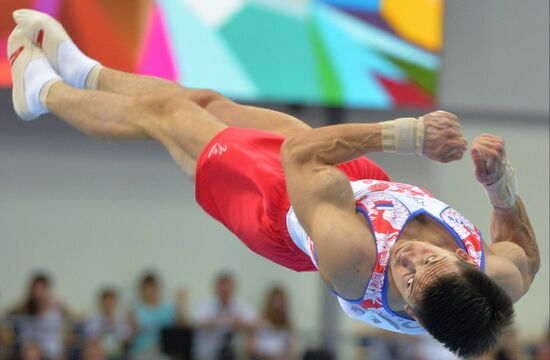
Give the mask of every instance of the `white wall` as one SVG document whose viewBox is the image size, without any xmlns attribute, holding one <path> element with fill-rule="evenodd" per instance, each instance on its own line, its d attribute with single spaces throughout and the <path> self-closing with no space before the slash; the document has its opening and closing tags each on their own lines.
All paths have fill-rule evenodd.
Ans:
<svg viewBox="0 0 550 360">
<path fill-rule="evenodd" d="M 441 102 L 446 106 L 461 110 L 488 111 L 515 115 L 548 114 L 549 78 L 549 2 L 545 0 L 516 1 L 512 0 L 445 0 L 445 40 L 443 58 L 443 69 L 440 81 Z"/>
</svg>

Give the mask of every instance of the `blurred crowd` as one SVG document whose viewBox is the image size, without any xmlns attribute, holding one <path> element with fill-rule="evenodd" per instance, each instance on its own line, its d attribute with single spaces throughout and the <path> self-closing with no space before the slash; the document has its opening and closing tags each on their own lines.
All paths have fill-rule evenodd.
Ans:
<svg viewBox="0 0 550 360">
<path fill-rule="evenodd" d="M 97 309 L 93 315 L 84 317 L 75 315 L 62 299 L 54 295 L 52 278 L 45 273 L 37 273 L 30 280 L 27 293 L 20 302 L 5 310 L 0 320 L 0 360 L 179 360 L 231 360 L 244 359 L 249 360 L 336 359 L 331 353 L 320 349 L 304 349 L 299 353 L 299 340 L 290 317 L 288 294 L 282 286 L 274 285 L 265 294 L 262 309 L 257 309 L 238 297 L 235 278 L 228 272 L 220 273 L 214 280 L 212 297 L 201 301 L 192 311 L 188 307 L 186 290 L 179 290 L 172 302 L 163 297 L 161 280 L 155 272 L 145 272 L 139 280 L 137 298 L 128 309 L 123 309 L 118 291 L 114 288 L 107 287 L 100 290 L 97 296 Z M 356 349 L 354 357 L 359 360 L 433 360 L 455 359 L 430 338 L 367 332 L 351 336 Z M 480 360 L 519 360 L 523 359 L 544 360 L 549 359 L 548 335 L 529 344 L 520 343 L 516 332 L 512 330 L 506 336 L 500 347 Z"/>
<path fill-rule="evenodd" d="M 178 290 L 175 301 L 169 301 L 162 296 L 162 286 L 159 277 L 154 272 L 146 272 L 139 281 L 137 298 L 127 310 L 121 309 L 120 296 L 115 288 L 104 288 L 99 291 L 97 299 L 97 310 L 94 315 L 84 318 L 74 315 L 64 302 L 54 295 L 52 279 L 45 273 L 36 274 L 31 280 L 25 298 L 3 313 L 0 334 L 0 359 L 47 360 L 116 360 L 213 359 L 227 360 L 245 357 L 252 360 L 271 359 L 290 359 L 294 357 L 293 350 L 294 339 L 288 312 L 288 301 L 286 291 L 281 286 L 273 286 L 265 296 L 264 305 L 260 312 L 236 296 L 236 281 L 230 273 L 219 274 L 214 282 L 214 293 L 212 298 L 203 300 L 195 310 L 189 312 L 187 306 L 187 293 L 183 290 Z"/>
</svg>

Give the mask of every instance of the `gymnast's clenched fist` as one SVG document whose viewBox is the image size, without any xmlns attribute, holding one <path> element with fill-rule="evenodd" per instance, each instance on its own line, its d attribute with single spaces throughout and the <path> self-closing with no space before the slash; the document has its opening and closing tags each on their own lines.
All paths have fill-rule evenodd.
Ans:
<svg viewBox="0 0 550 360">
<path fill-rule="evenodd" d="M 430 159 L 446 163 L 452 161 L 461 159 L 467 148 L 467 142 L 462 132 L 458 119 L 454 114 L 444 111 L 440 110 L 423 115 L 424 129 L 423 154 Z"/>
<path fill-rule="evenodd" d="M 471 150 L 471 154 L 474 165 L 474 172 L 475 176 L 480 183 L 486 186 L 493 184 L 502 177 L 506 169 L 506 156 L 504 142 L 502 138 L 495 135 L 487 134 L 482 134 L 474 139 Z"/>
</svg>

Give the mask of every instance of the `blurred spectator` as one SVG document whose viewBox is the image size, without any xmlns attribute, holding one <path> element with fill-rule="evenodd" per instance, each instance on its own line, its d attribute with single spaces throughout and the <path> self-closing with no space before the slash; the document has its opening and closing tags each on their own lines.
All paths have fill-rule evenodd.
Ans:
<svg viewBox="0 0 550 360">
<path fill-rule="evenodd" d="M 523 359 L 522 353 L 522 349 L 517 332 L 515 328 L 511 328 L 504 333 L 498 345 L 494 350 L 487 354 L 474 360 L 516 360 Z"/>
<path fill-rule="evenodd" d="M 250 306 L 234 297 L 235 289 L 235 280 L 229 273 L 223 273 L 216 278 L 215 285 L 215 292 L 216 296 L 201 303 L 196 310 L 194 314 L 195 325 L 197 329 L 195 346 L 196 358 L 203 360 L 228 360 L 236 358 L 235 343 L 235 335 L 239 332 L 249 332 L 253 330 L 253 325 L 256 319 L 255 311 Z"/>
<path fill-rule="evenodd" d="M 21 355 L 21 359 L 24 360 L 43 360 L 44 358 L 39 344 L 34 342 L 29 342 L 31 343 L 26 344 L 22 350 Z"/>
<path fill-rule="evenodd" d="M 404 360 L 419 360 L 416 352 L 417 338 L 412 336 L 370 328 L 365 325 L 361 324 L 361 331 L 358 337 L 358 345 L 359 345 L 357 358 L 361 360 L 376 360 L 381 359 Z"/>
<path fill-rule="evenodd" d="M 445 348 L 441 343 L 436 340 L 430 335 L 426 334 L 427 335 L 421 335 L 417 337 L 415 342 L 416 346 L 416 358 L 420 360 L 460 360 L 460 358 Z"/>
<path fill-rule="evenodd" d="M 264 306 L 262 316 L 253 334 L 249 339 L 248 345 L 248 349 L 251 359 L 258 360 L 284 360 L 293 358 L 292 354 L 293 346 L 293 338 L 291 322 L 289 316 L 289 307 L 287 294 L 281 286 L 273 286 L 267 294 Z"/>
<path fill-rule="evenodd" d="M 86 322 L 84 329 L 86 343 L 97 343 L 101 348 L 105 358 L 109 360 L 119 360 L 123 359 L 129 339 L 131 335 L 131 330 L 130 326 L 126 320 L 120 317 L 120 313 L 117 310 L 119 301 L 116 290 L 107 288 L 100 291 L 98 302 L 98 313 Z"/>
<path fill-rule="evenodd" d="M 135 335 L 131 343 L 130 349 L 130 353 L 132 360 L 149 360 L 153 359 L 158 360 L 166 358 L 159 349 L 160 331 L 165 327 L 175 325 L 176 323 L 185 321 L 185 317 L 181 310 L 184 306 L 175 306 L 174 304 L 162 299 L 161 288 L 160 282 L 156 274 L 150 272 L 145 274 L 140 281 L 139 292 L 139 299 L 130 312 L 129 321 Z M 178 298 L 182 301 L 181 294 Z"/>
<path fill-rule="evenodd" d="M 68 309 L 60 302 L 54 299 L 52 292 L 52 283 L 49 277 L 43 273 L 38 273 L 31 280 L 27 296 L 27 298 L 8 312 L 9 318 L 15 333 L 15 343 L 16 353 L 28 352 L 31 359 L 36 353 L 35 349 L 38 348 L 46 359 L 59 359 L 63 358 L 65 349 L 64 338 L 65 325 L 70 318 Z"/>
<path fill-rule="evenodd" d="M 516 360 L 522 358 L 522 349 L 520 340 L 518 334 L 517 330 L 515 328 L 511 328 L 505 332 L 501 340 L 500 345 L 495 354 L 495 360 Z"/>
<path fill-rule="evenodd" d="M 550 326 L 548 326 L 545 333 L 539 338 L 534 341 L 527 347 L 527 351 L 533 360 L 546 360 L 550 359 Z"/>
<path fill-rule="evenodd" d="M 82 360 L 110 360 L 111 358 L 107 356 L 103 347 L 99 339 L 92 339 L 87 342 L 84 346 Z"/>
<path fill-rule="evenodd" d="M 540 343 L 536 346 L 535 353 L 535 360 L 546 360 L 550 359 L 550 325 L 547 329 L 546 333 L 541 339 Z"/>
<path fill-rule="evenodd" d="M 12 343 L 12 339 L 13 335 L 9 323 L 2 318 L 0 318 L 0 359 L 8 359 L 11 353 L 10 348 L 10 344 Z"/>
</svg>

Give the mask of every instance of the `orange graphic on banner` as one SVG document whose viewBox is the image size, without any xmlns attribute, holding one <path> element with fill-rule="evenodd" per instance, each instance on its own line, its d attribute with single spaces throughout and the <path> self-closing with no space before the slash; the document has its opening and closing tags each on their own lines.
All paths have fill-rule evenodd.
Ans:
<svg viewBox="0 0 550 360">
<path fill-rule="evenodd" d="M 441 50 L 442 42 L 443 2 L 440 0 L 382 0 L 382 15 L 394 30 L 402 37 L 412 42 L 425 49 L 436 52 Z"/>
</svg>

